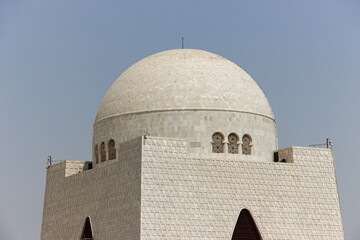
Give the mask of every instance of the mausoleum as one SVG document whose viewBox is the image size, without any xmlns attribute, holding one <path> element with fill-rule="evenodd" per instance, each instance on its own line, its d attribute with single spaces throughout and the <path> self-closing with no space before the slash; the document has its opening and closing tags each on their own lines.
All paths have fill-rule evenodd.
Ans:
<svg viewBox="0 0 360 240">
<path fill-rule="evenodd" d="M 112 85 L 101 102 L 93 127 L 92 161 L 74 161 L 66 160 L 48 167 L 47 172 L 41 239 L 167 239 L 307 239 L 345 239 L 338 193 L 332 150 L 323 148 L 297 147 L 293 146 L 283 149 L 278 149 L 276 122 L 270 105 L 264 93 L 251 76 L 236 64 L 223 57 L 203 50 L 178 49 L 161 52 L 145 58 L 128 68 Z"/>
</svg>

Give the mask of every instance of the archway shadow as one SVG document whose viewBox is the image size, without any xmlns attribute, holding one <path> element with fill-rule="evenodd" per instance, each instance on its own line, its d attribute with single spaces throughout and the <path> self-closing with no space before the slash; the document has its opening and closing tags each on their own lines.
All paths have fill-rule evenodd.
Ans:
<svg viewBox="0 0 360 240">
<path fill-rule="evenodd" d="M 262 238 L 258 229 L 250 213 L 247 209 L 242 209 L 239 216 L 232 236 L 232 240 L 262 240 Z"/>
</svg>

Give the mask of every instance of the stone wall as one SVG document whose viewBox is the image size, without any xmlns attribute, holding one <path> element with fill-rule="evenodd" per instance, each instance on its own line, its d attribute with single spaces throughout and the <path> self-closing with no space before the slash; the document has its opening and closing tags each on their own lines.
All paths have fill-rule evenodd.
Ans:
<svg viewBox="0 0 360 240">
<path fill-rule="evenodd" d="M 133 139 L 120 145 L 118 159 L 104 162 L 93 169 L 83 170 L 84 162 L 65 161 L 48 168 L 41 236 L 42 240 L 61 239 L 79 239 L 86 217 L 90 215 L 94 239 L 231 239 L 240 211 L 245 208 L 249 210 L 264 240 L 270 239 L 344 239 L 344 234 L 332 153 L 330 149 L 294 147 L 279 150 L 279 154 L 293 161 L 289 163 L 273 162 L 265 162 L 260 160 L 248 159 L 243 155 L 228 157 L 221 155 L 205 158 L 197 158 L 188 153 L 188 143 L 185 139 L 166 138 L 146 136 Z"/>
<path fill-rule="evenodd" d="M 278 161 L 280 162 L 285 161 L 287 163 L 292 163 L 294 162 L 293 153 L 293 147 L 289 147 L 287 148 L 283 148 L 285 149 L 278 150 Z"/>
<path fill-rule="evenodd" d="M 194 158 L 186 156 L 183 152 L 170 149 L 180 149 L 186 144 L 186 140 L 176 139 L 162 141 L 157 137 L 154 141 L 151 137 L 146 140 L 154 143 L 144 147 L 142 160 L 141 239 L 231 239 L 235 225 L 241 209 L 245 208 L 250 211 L 258 227 L 263 239 L 344 239 L 344 234 L 332 153 L 330 149 L 291 147 L 285 153 L 292 153 L 293 163 L 280 163 L 244 160 L 241 155 L 236 159 L 216 158 Z"/>
<path fill-rule="evenodd" d="M 110 139 L 114 139 L 116 144 L 116 149 L 119 149 L 119 144 L 125 142 L 142 135 L 173 138 L 182 138 L 187 139 L 187 150 L 189 154 L 195 157 L 213 157 L 212 150 L 212 135 L 216 132 L 221 132 L 225 138 L 225 153 L 220 154 L 225 158 L 235 154 L 228 154 L 227 148 L 228 134 L 235 133 L 239 136 L 240 152 L 241 156 L 241 141 L 243 134 L 249 134 L 252 139 L 252 155 L 242 156 L 244 159 L 253 160 L 273 161 L 273 153 L 277 148 L 277 134 L 275 121 L 266 117 L 259 115 L 247 113 L 226 111 L 205 110 L 191 111 L 192 110 L 176 111 L 170 110 L 161 112 L 149 112 L 134 114 L 128 114 L 111 117 L 94 123 L 93 148 L 96 144 L 100 146 L 101 142 L 107 143 Z M 219 158 L 219 155 L 214 156 Z"/>
<path fill-rule="evenodd" d="M 85 162 L 64 161 L 60 163 L 49 167 L 47 171 L 43 217 L 41 235 L 41 239 L 46 240 L 56 239 L 73 240 L 79 240 L 86 217 L 90 215 L 93 233 L 95 239 L 140 239 L 140 203 L 141 191 L 140 187 L 141 163 L 141 138 L 139 138 L 127 143 L 123 143 L 132 151 L 122 153 L 121 161 L 111 160 L 98 165 L 96 169 L 92 169 L 84 171 L 79 171 Z"/>
</svg>

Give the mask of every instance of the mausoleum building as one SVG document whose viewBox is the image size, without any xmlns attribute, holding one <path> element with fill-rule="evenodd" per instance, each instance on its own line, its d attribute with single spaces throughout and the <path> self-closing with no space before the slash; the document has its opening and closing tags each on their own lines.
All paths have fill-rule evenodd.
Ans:
<svg viewBox="0 0 360 240">
<path fill-rule="evenodd" d="M 111 86 L 100 105 L 94 124 L 93 137 L 93 161 L 63 161 L 47 168 L 47 173 L 41 239 L 211 239 L 327 239 L 345 239 L 332 151 L 324 148 L 292 147 L 278 149 L 276 123 L 270 104 L 257 83 L 239 66 L 223 57 L 206 51 L 187 49 L 179 49 L 161 52 L 145 58 L 128 68 Z"/>
</svg>

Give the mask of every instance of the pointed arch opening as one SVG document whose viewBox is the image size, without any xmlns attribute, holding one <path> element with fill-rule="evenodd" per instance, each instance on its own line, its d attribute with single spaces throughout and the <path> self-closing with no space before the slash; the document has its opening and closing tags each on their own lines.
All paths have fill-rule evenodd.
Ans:
<svg viewBox="0 0 360 240">
<path fill-rule="evenodd" d="M 239 216 L 232 236 L 232 240 L 262 240 L 260 233 L 250 213 L 247 209 L 242 209 Z"/>
<path fill-rule="evenodd" d="M 91 225 L 90 217 L 87 217 L 85 220 L 85 221 L 82 232 L 80 239 L 81 240 L 93 240 L 92 226 Z"/>
</svg>

